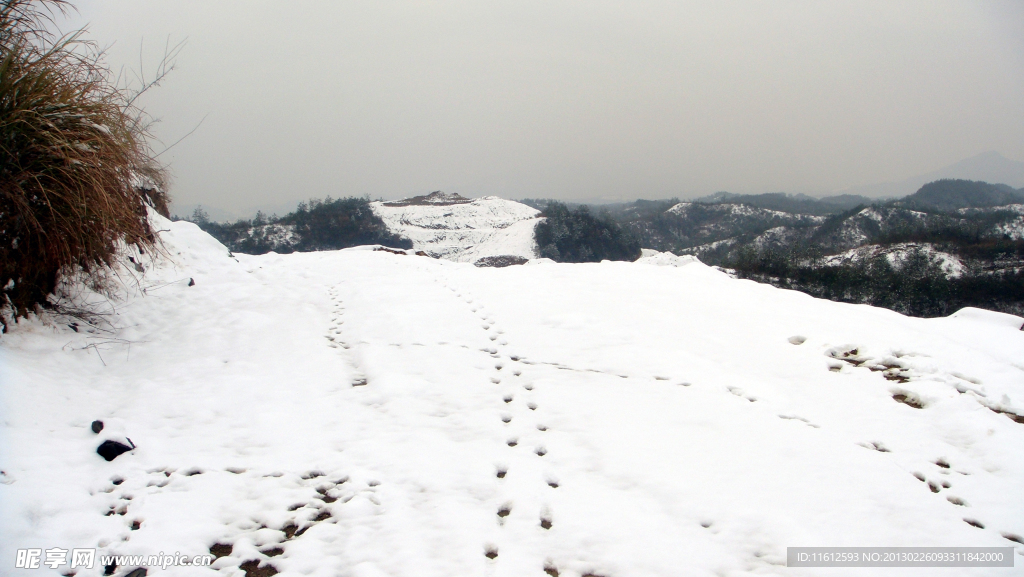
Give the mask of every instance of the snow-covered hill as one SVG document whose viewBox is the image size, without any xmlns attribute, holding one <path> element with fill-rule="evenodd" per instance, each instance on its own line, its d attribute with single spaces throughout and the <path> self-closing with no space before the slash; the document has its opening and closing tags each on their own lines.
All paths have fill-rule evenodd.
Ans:
<svg viewBox="0 0 1024 577">
<path fill-rule="evenodd" d="M 828 256 L 823 259 L 826 264 L 832 266 L 849 265 L 879 257 L 884 256 L 893 267 L 900 268 L 912 254 L 920 253 L 937 262 L 947 277 L 954 278 L 961 276 L 967 269 L 967 264 L 956 255 L 945 252 L 930 243 L 898 243 L 890 245 L 863 245 L 840 254 Z"/>
<path fill-rule="evenodd" d="M 397 201 L 371 203 L 372 210 L 386 223 L 389 230 L 412 240 L 415 251 L 423 251 L 433 257 L 462 262 L 473 262 L 488 256 L 511 255 L 530 259 L 536 256 L 536 245 L 534 231 L 539 213 L 536 209 L 520 203 L 495 197 L 467 199 L 457 195 L 438 191 L 428 195 Z"/>
<path fill-rule="evenodd" d="M 126 267 L 117 278 L 133 287 L 94 327 L 53 316 L 21 321 L 0 342 L 0 574 L 27 575 L 69 573 L 69 567 L 14 570 L 18 548 L 98 548 L 98 555 L 217 554 L 212 567 L 149 567 L 149 575 L 239 576 L 273 568 L 283 576 L 493 576 L 864 575 L 921 575 L 921 569 L 786 568 L 787 546 L 1012 546 L 1015 569 L 927 569 L 927 575 L 1021 575 L 1024 555 L 1024 318 L 972 309 L 938 319 L 908 318 L 887 310 L 832 302 L 729 277 L 690 258 L 647 252 L 637 263 L 563 264 L 535 260 L 526 266 L 487 268 L 363 247 L 338 251 L 236 257 L 192 224 L 160 220 L 166 260 L 133 255 L 148 270 L 136 283 Z M 95 453 L 102 440 L 136 446 L 109 463 Z M 96 567 L 74 570 L 77 577 L 102 575 Z M 124 563 L 111 572 L 120 577 L 135 568 Z"/>
</svg>

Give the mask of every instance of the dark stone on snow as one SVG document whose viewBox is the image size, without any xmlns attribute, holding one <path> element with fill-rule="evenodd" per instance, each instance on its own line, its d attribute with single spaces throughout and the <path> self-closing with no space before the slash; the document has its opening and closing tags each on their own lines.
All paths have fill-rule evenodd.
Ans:
<svg viewBox="0 0 1024 577">
<path fill-rule="evenodd" d="M 133 449 L 135 445 L 129 446 L 116 441 L 108 440 L 102 443 L 97 449 L 97 453 L 109 462 L 113 460 L 120 455 Z"/>
<path fill-rule="evenodd" d="M 146 567 L 140 567 L 135 569 L 128 573 L 125 577 L 146 577 L 148 572 Z"/>
<path fill-rule="evenodd" d="M 117 568 L 117 564 L 115 563 L 110 563 L 112 564 L 104 566 L 104 571 L 103 575 L 106 576 L 111 576 L 115 572 Z"/>
<path fill-rule="evenodd" d="M 523 257 L 514 255 L 500 255 L 498 256 L 494 256 L 484 257 L 474 262 L 474 265 L 478 267 L 504 267 L 525 264 L 529 260 Z"/>
<path fill-rule="evenodd" d="M 190 287 L 195 286 L 195 282 L 193 278 L 190 278 L 188 285 Z"/>
<path fill-rule="evenodd" d="M 91 428 L 92 432 L 97 434 L 102 431 L 104 427 L 104 423 L 99 420 L 94 420 L 91 424 Z"/>
</svg>

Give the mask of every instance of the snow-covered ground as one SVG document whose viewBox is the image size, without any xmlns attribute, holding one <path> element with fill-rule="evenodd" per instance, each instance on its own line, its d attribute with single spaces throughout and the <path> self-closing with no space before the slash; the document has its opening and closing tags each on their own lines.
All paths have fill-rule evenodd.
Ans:
<svg viewBox="0 0 1024 577">
<path fill-rule="evenodd" d="M 414 250 L 426 252 L 434 257 L 463 262 L 473 262 L 483 257 L 509 255 L 531 258 L 536 256 L 534 233 L 539 211 L 524 204 L 495 197 L 486 197 L 469 200 L 456 195 L 436 192 L 426 196 L 402 201 L 371 203 L 371 208 L 385 223 L 390 231 L 412 239 Z"/>
<path fill-rule="evenodd" d="M 119 303 L 105 331 L 45 318 L 22 321 L 0 340 L 0 574 L 57 574 L 64 569 L 13 570 L 17 548 L 100 548 L 100 554 L 222 553 L 212 567 L 150 568 L 150 575 L 243 575 L 240 565 L 253 559 L 288 576 L 494 576 L 863 575 L 924 575 L 921 569 L 805 569 L 784 567 L 788 546 L 1015 546 L 1015 569 L 927 569 L 927 575 L 1022 575 L 1024 552 L 1024 425 L 1003 413 L 1024 414 L 1024 318 L 972 309 L 940 319 L 908 318 L 887 310 L 830 302 L 725 275 L 692 259 L 647 253 L 636 263 L 560 264 L 542 261 L 499 269 L 364 248 L 288 255 L 235 256 L 189 222 L 158 222 L 169 258 L 150 264 L 138 290 Z M 129 439 L 138 447 L 108 463 L 94 452 L 101 441 Z M 98 435 L 89 429 L 96 418 L 106 425 Z"/>
</svg>

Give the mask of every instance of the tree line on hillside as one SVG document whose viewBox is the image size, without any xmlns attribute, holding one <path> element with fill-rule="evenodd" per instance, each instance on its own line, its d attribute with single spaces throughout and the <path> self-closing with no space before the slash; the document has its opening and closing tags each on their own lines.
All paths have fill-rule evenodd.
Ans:
<svg viewBox="0 0 1024 577">
<path fill-rule="evenodd" d="M 641 242 L 605 213 L 594 215 L 586 205 L 580 205 L 573 208 L 559 202 L 548 202 L 542 212 L 543 219 L 535 226 L 535 238 L 538 248 L 538 255 L 543 258 L 549 258 L 557 262 L 579 263 L 588 262 L 599 262 L 603 260 L 620 260 L 633 261 L 641 256 Z"/>
<path fill-rule="evenodd" d="M 253 219 L 240 219 L 233 223 L 219 223 L 211 221 L 201 209 L 196 209 L 192 216 L 184 219 L 194 223 L 233 251 L 248 254 L 264 254 L 272 251 L 282 253 L 334 250 L 356 246 L 378 244 L 394 248 L 408 249 L 413 247 L 411 240 L 390 232 L 383 220 L 371 210 L 369 197 L 351 197 L 335 199 L 328 197 L 322 200 L 314 199 L 300 203 L 295 211 L 282 217 L 268 217 L 259 211 Z"/>
<path fill-rule="evenodd" d="M 969 269 L 956 276 L 948 275 L 940 258 L 916 245 L 902 253 L 896 262 L 885 253 L 835 264 L 824 262 L 820 255 L 789 249 L 770 248 L 760 249 L 746 246 L 721 265 L 733 271 L 739 278 L 750 279 L 840 302 L 861 303 L 890 309 L 910 316 L 927 317 L 946 316 L 964 307 L 970 306 L 1020 315 L 1024 315 L 1024 269 L 1013 269 L 990 272 Z"/>
</svg>

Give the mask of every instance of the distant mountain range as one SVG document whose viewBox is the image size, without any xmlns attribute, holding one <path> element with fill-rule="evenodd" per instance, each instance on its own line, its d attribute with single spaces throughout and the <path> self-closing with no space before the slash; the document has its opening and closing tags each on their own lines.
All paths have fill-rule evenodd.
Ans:
<svg viewBox="0 0 1024 577">
<path fill-rule="evenodd" d="M 1024 240 L 1024 222 L 1020 215 L 1024 206 L 1024 192 L 1005 185 L 974 181 L 944 179 L 927 184 L 913 194 L 900 199 L 880 202 L 848 194 L 840 201 L 777 193 L 758 195 L 739 195 L 720 193 L 693 202 L 661 201 L 641 201 L 616 206 L 607 212 L 640 239 L 644 248 L 696 255 L 706 262 L 717 264 L 729 262 L 737 252 L 746 248 L 811 246 L 824 254 L 834 254 L 874 242 L 897 233 L 906 236 L 913 230 L 919 237 L 944 227 L 978 226 L 978 235 L 997 237 L 1009 236 L 1010 240 Z"/>
<path fill-rule="evenodd" d="M 943 179 L 955 179 L 1002 183 L 1014 188 L 1024 187 L 1024 163 L 1006 158 L 997 152 L 989 151 L 936 170 L 897 182 L 889 182 L 853 187 L 838 192 L 839 195 L 853 195 L 869 197 L 874 199 L 883 198 L 898 198 L 912 194 L 927 183 Z"/>
<path fill-rule="evenodd" d="M 691 202 L 668 200 L 568 207 L 556 201 L 530 200 L 529 204 L 492 197 L 472 199 L 442 192 L 389 202 L 352 198 L 301 203 L 295 212 L 276 218 L 260 217 L 223 225 L 204 218 L 192 219 L 233 251 L 256 254 L 339 249 L 357 245 L 378 244 L 433 257 L 485 266 L 520 264 L 540 256 L 571 262 L 606 259 L 630 260 L 640 248 L 691 256 L 753 278 L 836 300 L 870 303 L 917 315 L 948 314 L 949 306 L 981 306 L 1016 313 L 1024 311 L 1024 189 L 978 181 L 943 179 L 922 185 L 915 193 L 896 200 L 876 201 L 858 195 L 839 195 L 823 199 L 779 193 L 744 195 L 719 193 Z M 608 252 L 611 245 L 632 249 Z M 552 240 L 541 243 L 542 229 Z"/>
</svg>

